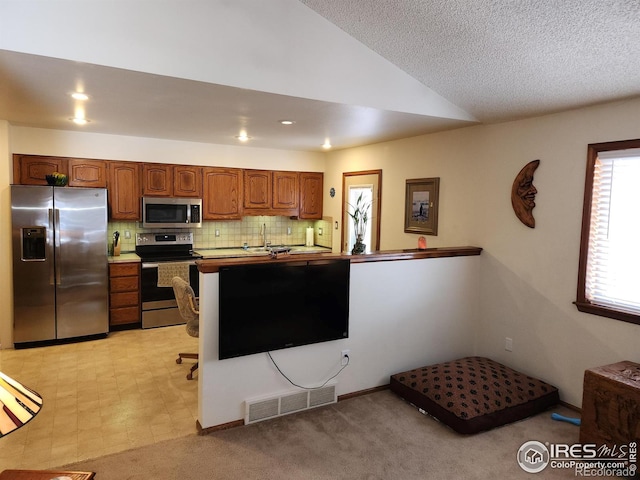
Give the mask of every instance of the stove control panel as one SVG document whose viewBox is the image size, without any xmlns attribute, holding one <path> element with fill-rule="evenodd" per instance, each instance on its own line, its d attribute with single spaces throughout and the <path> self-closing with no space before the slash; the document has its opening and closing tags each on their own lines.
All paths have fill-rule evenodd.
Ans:
<svg viewBox="0 0 640 480">
<path fill-rule="evenodd" d="M 193 233 L 189 232 L 169 233 L 161 232 L 163 233 L 136 233 L 136 246 L 147 245 L 156 245 L 160 246 L 165 245 L 188 245 L 193 244 Z"/>
</svg>

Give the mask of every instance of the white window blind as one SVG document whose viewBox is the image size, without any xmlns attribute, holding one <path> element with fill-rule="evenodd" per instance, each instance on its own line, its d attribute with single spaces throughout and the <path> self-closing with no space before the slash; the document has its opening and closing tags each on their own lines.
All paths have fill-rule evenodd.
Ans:
<svg viewBox="0 0 640 480">
<path fill-rule="evenodd" d="M 595 163 L 585 289 L 585 297 L 594 304 L 634 314 L 640 314 L 640 251 L 638 247 L 640 236 L 640 149 L 631 149 L 599 152 Z"/>
</svg>

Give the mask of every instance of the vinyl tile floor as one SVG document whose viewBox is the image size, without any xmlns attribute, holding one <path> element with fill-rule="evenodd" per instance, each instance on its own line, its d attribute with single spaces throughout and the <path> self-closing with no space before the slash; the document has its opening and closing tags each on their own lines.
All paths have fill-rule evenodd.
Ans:
<svg viewBox="0 0 640 480">
<path fill-rule="evenodd" d="M 151 329 L 111 332 L 107 338 L 60 345 L 14 350 L 10 349 L 0 350 L 0 370 L 43 396 L 43 406 L 38 415 L 25 425 L 0 439 L 0 469 L 47 469 L 197 432 L 197 372 L 191 382 L 185 378 L 193 361 L 185 359 L 182 364 L 176 364 L 177 352 L 197 352 L 198 340 L 187 335 L 184 325 Z"/>
</svg>

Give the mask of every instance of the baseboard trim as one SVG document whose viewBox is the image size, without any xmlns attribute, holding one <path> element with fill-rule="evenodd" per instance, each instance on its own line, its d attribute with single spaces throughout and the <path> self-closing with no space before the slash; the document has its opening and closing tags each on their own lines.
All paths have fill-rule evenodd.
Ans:
<svg viewBox="0 0 640 480">
<path fill-rule="evenodd" d="M 243 418 L 238 420 L 229 422 L 205 428 L 202 427 L 199 421 L 196 421 L 196 426 L 198 430 L 198 435 L 206 435 L 210 433 L 240 427 L 245 425 Z"/>
<path fill-rule="evenodd" d="M 365 395 L 389 389 L 389 383 L 384 385 L 375 387 L 349 393 L 348 394 L 340 395 L 337 397 L 338 402 Z"/>
<path fill-rule="evenodd" d="M 566 402 L 561 400 L 559 403 L 563 406 L 578 413 L 582 413 L 582 409 L 578 407 Z"/>
</svg>

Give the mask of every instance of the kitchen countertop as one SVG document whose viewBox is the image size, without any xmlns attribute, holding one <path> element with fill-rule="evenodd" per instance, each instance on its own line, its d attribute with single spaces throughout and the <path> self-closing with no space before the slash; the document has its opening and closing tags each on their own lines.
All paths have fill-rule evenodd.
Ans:
<svg viewBox="0 0 640 480">
<path fill-rule="evenodd" d="M 261 247 L 251 247 L 246 250 L 242 248 L 224 248 L 202 249 L 197 249 L 195 253 L 202 255 L 203 259 L 228 258 L 238 258 L 251 257 L 270 256 L 270 252 Z M 330 248 L 315 246 L 311 247 L 301 246 L 284 246 L 291 249 L 289 255 L 303 254 L 332 253 Z M 272 246 L 273 248 L 277 248 L 279 246 Z"/>
<path fill-rule="evenodd" d="M 136 262 L 140 262 L 141 260 L 139 256 L 133 252 L 128 253 L 123 253 L 117 256 L 108 256 L 108 263 L 115 263 Z"/>
<path fill-rule="evenodd" d="M 269 256 L 270 252 L 261 247 L 252 247 L 246 250 L 239 247 L 237 248 L 218 248 L 198 249 L 193 252 L 202 255 L 204 259 L 229 258 L 237 258 L 252 257 Z M 301 254 L 310 254 L 331 253 L 331 249 L 324 247 L 315 246 L 311 247 L 301 246 L 286 246 L 291 248 L 290 255 Z M 108 262 L 111 263 L 141 262 L 140 257 L 134 252 L 125 252 L 118 256 L 108 256 Z"/>
<path fill-rule="evenodd" d="M 357 263 L 413 260 L 481 255 L 482 248 L 473 246 L 463 246 L 461 247 L 443 247 L 423 249 L 412 249 L 380 251 L 356 255 L 345 253 L 330 253 L 310 255 L 300 255 L 298 259 L 293 255 L 284 255 L 272 258 L 266 256 L 238 258 L 217 258 L 208 257 L 196 262 L 201 273 L 216 273 L 223 266 L 259 263 L 313 261 L 328 259 L 349 259 L 352 264 Z"/>
</svg>

